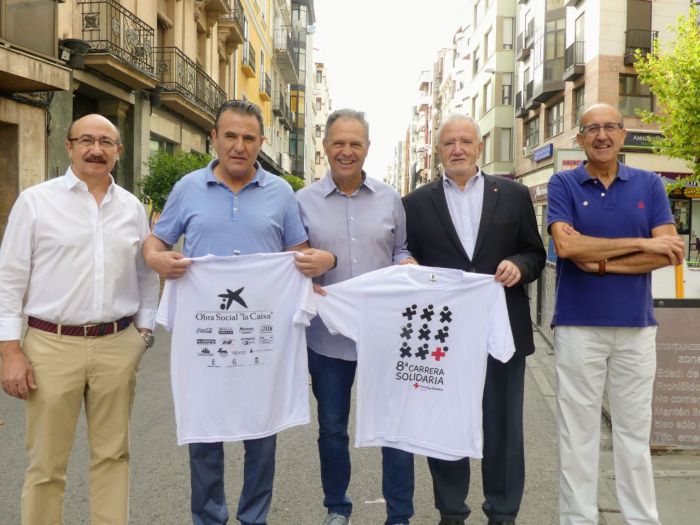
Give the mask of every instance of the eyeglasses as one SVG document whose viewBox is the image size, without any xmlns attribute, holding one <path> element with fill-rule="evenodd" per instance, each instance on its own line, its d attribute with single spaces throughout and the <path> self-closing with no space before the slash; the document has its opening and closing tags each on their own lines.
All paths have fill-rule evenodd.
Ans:
<svg viewBox="0 0 700 525">
<path fill-rule="evenodd" d="M 80 146 L 84 148 L 90 148 L 94 146 L 96 141 L 102 149 L 112 149 L 121 143 L 117 140 L 106 138 L 99 138 L 99 139 L 89 135 L 84 135 L 74 138 L 67 138 L 71 142 L 76 142 Z"/>
<path fill-rule="evenodd" d="M 602 128 L 607 134 L 613 133 L 624 128 L 623 123 L 606 123 L 604 124 L 592 124 L 584 126 L 580 126 L 579 131 L 581 134 L 594 135 L 599 133 Z"/>
</svg>

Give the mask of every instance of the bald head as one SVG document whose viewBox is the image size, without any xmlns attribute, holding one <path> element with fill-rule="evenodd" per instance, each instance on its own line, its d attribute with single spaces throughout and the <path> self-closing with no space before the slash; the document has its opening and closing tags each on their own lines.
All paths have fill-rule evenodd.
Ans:
<svg viewBox="0 0 700 525">
<path fill-rule="evenodd" d="M 585 110 L 582 114 L 579 120 L 579 126 L 584 126 L 597 117 L 604 114 L 611 122 L 623 123 L 623 118 L 618 108 L 606 103 L 596 103 Z"/>
<path fill-rule="evenodd" d="M 118 130 L 111 121 L 102 115 L 98 114 L 89 114 L 74 121 L 68 128 L 67 137 L 68 140 L 75 137 L 73 134 L 76 128 L 82 129 L 84 127 L 90 127 L 97 125 L 102 127 L 107 126 L 112 130 L 117 141 L 120 141 L 120 135 Z"/>
</svg>

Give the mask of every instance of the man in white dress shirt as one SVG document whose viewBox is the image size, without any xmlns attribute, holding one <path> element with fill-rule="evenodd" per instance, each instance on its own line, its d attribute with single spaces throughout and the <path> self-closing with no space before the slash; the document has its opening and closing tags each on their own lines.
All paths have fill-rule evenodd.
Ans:
<svg viewBox="0 0 700 525">
<path fill-rule="evenodd" d="M 66 144 L 72 163 L 64 175 L 23 191 L 12 208 L 0 251 L 0 348 L 2 388 L 7 394 L 26 401 L 26 440 L 29 462 L 22 493 L 22 525 L 62 523 L 66 468 L 80 411 L 84 400 L 90 447 L 90 521 L 94 524 L 127 524 L 128 518 L 129 449 L 128 427 L 139 361 L 151 342 L 158 297 L 158 276 L 145 265 L 140 248 L 150 231 L 142 204 L 132 194 L 116 185 L 110 174 L 122 150 L 117 128 L 103 116 L 92 114 L 75 121 L 69 129 Z M 22 314 L 27 314 L 29 329 L 21 343 Z"/>
</svg>

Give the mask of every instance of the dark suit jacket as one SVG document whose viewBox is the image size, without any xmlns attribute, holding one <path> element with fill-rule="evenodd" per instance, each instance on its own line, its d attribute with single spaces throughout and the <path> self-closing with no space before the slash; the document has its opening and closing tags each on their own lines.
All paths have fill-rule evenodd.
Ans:
<svg viewBox="0 0 700 525">
<path fill-rule="evenodd" d="M 407 218 L 407 238 L 409 251 L 421 265 L 459 269 L 469 272 L 495 274 L 498 264 L 506 258 L 515 263 L 521 271 L 522 280 L 513 287 L 505 289 L 507 305 L 517 355 L 525 356 L 534 352 L 534 345 L 528 298 L 524 285 L 537 279 L 545 264 L 546 255 L 538 229 L 534 210 L 527 187 L 511 180 L 484 174 L 484 195 L 482 213 L 473 258 L 468 257 L 460 241 L 449 213 L 442 178 L 417 189 L 403 198 Z"/>
</svg>

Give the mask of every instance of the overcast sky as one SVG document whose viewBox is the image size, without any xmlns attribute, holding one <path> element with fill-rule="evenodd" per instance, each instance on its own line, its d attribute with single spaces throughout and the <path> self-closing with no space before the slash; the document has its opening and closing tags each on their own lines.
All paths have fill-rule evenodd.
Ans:
<svg viewBox="0 0 700 525">
<path fill-rule="evenodd" d="M 411 110 L 417 99 L 419 74 L 422 70 L 431 68 L 440 48 L 450 47 L 454 33 L 464 19 L 470 2 L 466 0 L 437 0 L 423 1 L 389 0 L 315 0 L 316 32 L 314 36 L 315 60 L 326 63 L 332 110 L 348 107 L 366 112 L 369 121 L 371 145 L 365 167 L 367 174 L 382 180 L 391 162 L 395 144 L 403 138 L 410 123 Z"/>
</svg>

